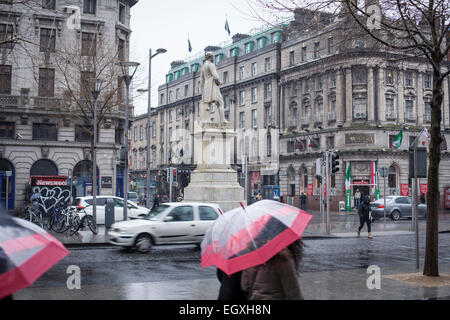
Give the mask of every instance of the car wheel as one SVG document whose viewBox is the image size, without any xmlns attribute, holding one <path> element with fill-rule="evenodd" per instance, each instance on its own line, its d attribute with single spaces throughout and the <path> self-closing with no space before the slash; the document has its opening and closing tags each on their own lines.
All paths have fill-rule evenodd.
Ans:
<svg viewBox="0 0 450 320">
<path fill-rule="evenodd" d="M 150 236 L 146 234 L 139 235 L 135 243 L 136 250 L 141 253 L 145 253 L 149 252 L 152 246 L 152 240 Z"/>
<path fill-rule="evenodd" d="M 399 211 L 398 210 L 394 210 L 391 214 L 391 219 L 395 221 L 398 221 L 400 219 L 401 215 Z"/>
</svg>

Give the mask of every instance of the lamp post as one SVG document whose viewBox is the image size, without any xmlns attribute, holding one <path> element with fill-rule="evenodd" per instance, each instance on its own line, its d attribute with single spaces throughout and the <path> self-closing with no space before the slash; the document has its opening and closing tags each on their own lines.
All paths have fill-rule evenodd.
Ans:
<svg viewBox="0 0 450 320">
<path fill-rule="evenodd" d="M 155 54 L 152 55 L 152 51 L 153 50 L 149 49 L 149 64 L 148 85 L 148 89 L 139 89 L 138 92 L 143 92 L 148 91 L 148 97 L 147 120 L 147 131 L 146 135 L 147 141 L 147 147 L 146 164 L 147 168 L 146 177 L 146 208 L 150 209 L 150 172 L 151 172 L 150 167 L 150 150 L 151 142 L 150 144 L 151 135 L 150 131 L 151 125 L 151 61 L 156 55 L 161 54 L 167 52 L 167 50 L 163 48 L 157 49 Z"/>
<path fill-rule="evenodd" d="M 124 81 L 126 85 L 126 90 L 125 113 L 125 128 L 124 132 L 125 138 L 125 161 L 123 189 L 124 195 L 123 220 L 125 221 L 127 220 L 128 198 L 128 188 L 129 184 L 128 179 L 128 162 L 129 134 L 129 90 L 132 79 L 136 72 L 139 63 L 135 62 L 120 62 L 115 65 L 121 66 L 122 76 Z"/>
<path fill-rule="evenodd" d="M 101 91 L 104 87 L 105 80 L 94 78 L 88 79 L 88 83 L 92 85 L 91 90 L 92 95 L 94 99 L 94 123 L 93 127 L 94 135 L 94 141 L 93 148 L 94 146 L 93 155 L 93 179 L 92 183 L 93 189 L 92 193 L 93 197 L 93 217 L 95 222 L 97 222 L 96 207 L 97 180 L 97 163 L 96 159 L 97 135 L 97 116 L 98 98 Z"/>
</svg>

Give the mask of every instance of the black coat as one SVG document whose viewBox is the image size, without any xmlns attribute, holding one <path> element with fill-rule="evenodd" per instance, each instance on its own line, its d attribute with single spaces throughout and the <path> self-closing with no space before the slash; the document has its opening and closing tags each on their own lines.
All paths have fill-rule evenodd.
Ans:
<svg viewBox="0 0 450 320">
<path fill-rule="evenodd" d="M 359 215 L 361 216 L 361 215 L 367 218 L 369 217 L 369 213 L 371 209 L 370 208 L 370 203 L 369 203 L 365 201 L 360 205 L 358 212 Z"/>
<path fill-rule="evenodd" d="M 241 289 L 241 276 L 242 272 L 238 272 L 233 274 L 229 276 L 224 272 L 217 267 L 217 277 L 221 284 L 219 292 L 218 300 L 247 300 L 248 293 Z"/>
</svg>

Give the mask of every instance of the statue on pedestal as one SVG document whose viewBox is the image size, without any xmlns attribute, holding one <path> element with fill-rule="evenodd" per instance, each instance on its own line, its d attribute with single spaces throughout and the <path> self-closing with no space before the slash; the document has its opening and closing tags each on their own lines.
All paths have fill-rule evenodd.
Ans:
<svg viewBox="0 0 450 320">
<path fill-rule="evenodd" d="M 210 106 L 212 103 L 216 103 L 219 116 L 219 120 L 221 124 L 230 122 L 226 120 L 224 114 L 224 103 L 219 87 L 221 83 L 214 62 L 214 58 L 212 52 L 205 52 L 205 62 L 201 70 L 201 79 L 200 86 L 202 94 L 202 99 L 200 103 L 200 115 L 202 123 L 207 123 L 211 122 L 209 118 L 210 110 Z"/>
</svg>

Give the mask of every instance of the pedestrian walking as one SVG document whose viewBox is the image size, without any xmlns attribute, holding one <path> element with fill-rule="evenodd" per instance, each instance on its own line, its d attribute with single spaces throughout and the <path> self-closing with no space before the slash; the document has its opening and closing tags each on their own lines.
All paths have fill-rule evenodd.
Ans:
<svg viewBox="0 0 450 320">
<path fill-rule="evenodd" d="M 154 198 L 153 203 L 152 210 L 160 205 L 160 198 L 159 194 L 156 194 Z"/>
<path fill-rule="evenodd" d="M 358 214 L 360 219 L 360 225 L 357 232 L 358 237 L 360 237 L 360 232 L 366 222 L 367 226 L 368 232 L 368 238 L 372 240 L 371 230 L 370 203 L 369 197 L 365 195 L 363 203 L 360 206 L 358 210 Z"/>
<path fill-rule="evenodd" d="M 298 270 L 303 254 L 303 243 L 300 238 L 281 251 L 264 264 L 253 267 L 242 271 L 241 286 L 243 291 L 248 292 L 248 300 L 303 300 L 299 282 Z"/>
<path fill-rule="evenodd" d="M 218 267 L 216 274 L 218 279 L 221 284 L 219 291 L 219 295 L 217 299 L 220 300 L 237 300 L 242 301 L 247 300 L 248 292 L 243 291 L 241 287 L 241 281 L 242 271 L 237 272 L 229 276 Z"/>
<path fill-rule="evenodd" d="M 307 209 L 306 208 L 306 194 L 305 196 L 304 192 L 302 192 L 300 198 L 300 208 L 303 210 Z"/>
<path fill-rule="evenodd" d="M 420 198 L 420 202 L 423 204 L 427 203 L 426 202 L 425 193 L 422 193 Z"/>
<path fill-rule="evenodd" d="M 355 203 L 356 210 L 357 209 L 359 209 L 361 200 L 361 194 L 359 190 L 358 188 L 354 195 Z"/>
</svg>

